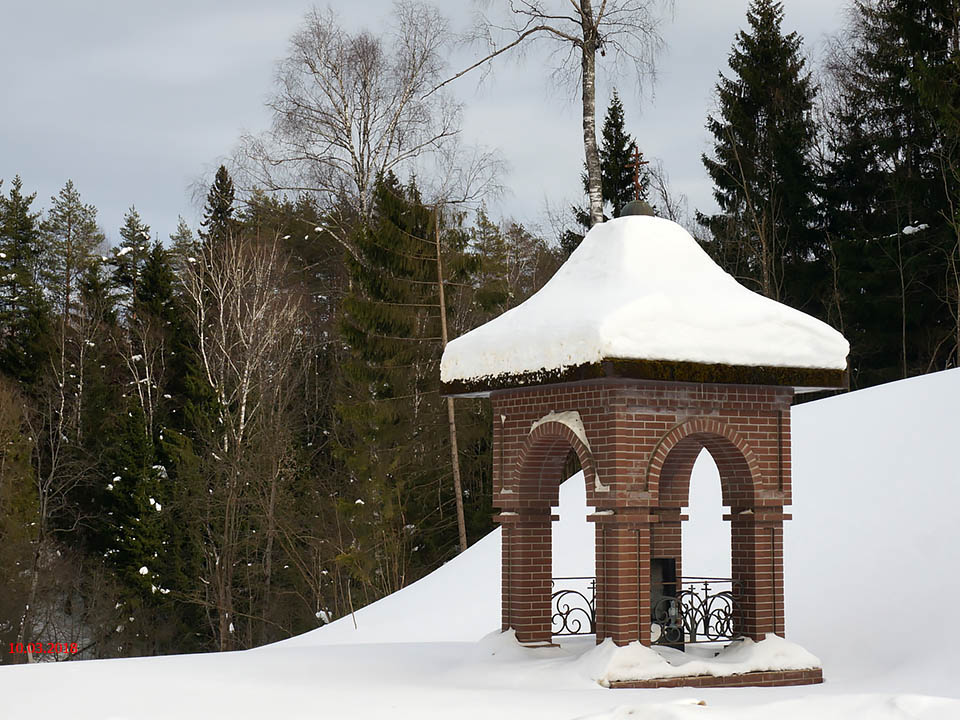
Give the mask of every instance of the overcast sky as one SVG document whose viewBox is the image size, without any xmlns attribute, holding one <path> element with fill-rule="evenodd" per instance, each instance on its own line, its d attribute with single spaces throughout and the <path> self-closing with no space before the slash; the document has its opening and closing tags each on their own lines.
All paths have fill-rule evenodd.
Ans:
<svg viewBox="0 0 960 720">
<path fill-rule="evenodd" d="M 68 178 L 72 178 L 86 202 L 94 204 L 110 241 L 115 243 L 124 212 L 133 203 L 154 232 L 165 240 L 182 214 L 195 227 L 201 214 L 189 190 L 199 180 L 207 180 L 243 132 L 265 129 L 271 119 L 263 103 L 270 93 L 276 61 L 285 55 L 288 39 L 313 3 L 302 0 L 264 0 L 132 2 L 125 0 L 35 0 L 25 3 L 0 0 L 0 44 L 5 69 L 0 101 L 0 179 L 21 174 L 26 190 L 38 192 L 36 207 L 44 207 Z M 504 182 L 511 191 L 493 206 L 494 212 L 532 224 L 545 224 L 545 208 L 577 202 L 583 157 L 579 100 L 548 83 L 542 57 L 531 53 L 523 63 L 503 62 L 480 87 L 469 75 L 452 86 L 464 107 L 464 137 L 467 142 L 499 148 L 510 164 Z M 675 192 L 687 195 L 691 208 L 713 208 L 710 184 L 699 158 L 710 145 L 704 126 L 718 72 L 724 70 L 735 32 L 744 26 L 747 0 L 677 0 L 674 16 L 664 20 L 662 32 L 666 44 L 653 93 L 639 93 L 626 77 L 615 81 L 625 105 L 628 131 L 637 137 L 646 156 L 663 160 Z M 785 29 L 802 33 L 807 53 L 818 57 L 826 36 L 842 26 L 843 0 L 785 0 Z M 339 12 L 347 28 L 376 30 L 385 26 L 392 0 L 334 0 L 328 4 Z M 471 0 L 456 0 L 439 4 L 456 31 L 466 26 L 473 6 Z M 598 72 L 598 130 L 610 95 L 611 81 L 602 68 Z"/>
</svg>

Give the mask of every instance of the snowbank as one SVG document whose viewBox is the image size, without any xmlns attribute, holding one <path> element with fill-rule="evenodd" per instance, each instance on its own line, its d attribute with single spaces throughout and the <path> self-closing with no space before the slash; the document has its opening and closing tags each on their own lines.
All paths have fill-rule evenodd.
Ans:
<svg viewBox="0 0 960 720">
<path fill-rule="evenodd" d="M 850 346 L 840 333 L 819 320 L 746 289 L 722 270 L 682 227 L 666 219 L 644 216 L 629 216 L 608 221 L 592 228 L 570 258 L 541 290 L 519 306 L 449 343 L 441 361 L 441 378 L 444 382 L 567 368 L 608 359 L 635 359 L 844 370 Z"/>
<path fill-rule="evenodd" d="M 769 633 L 764 640 L 757 643 L 747 638 L 721 649 L 715 657 L 712 650 L 692 648 L 687 652 L 665 647 L 652 648 L 635 643 L 619 648 L 609 639 L 583 655 L 580 660 L 590 677 L 606 687 L 614 682 L 707 675 L 721 677 L 761 671 L 801 670 L 821 667 L 820 660 L 802 647 Z"/>
<path fill-rule="evenodd" d="M 960 370 L 951 370 L 793 408 L 794 520 L 787 524 L 785 579 L 787 637 L 814 651 L 823 661 L 825 684 L 793 688 L 605 690 L 591 676 L 607 669 L 592 637 L 566 639 L 561 648 L 524 649 L 508 634 L 487 635 L 499 627 L 499 530 L 430 576 L 356 614 L 358 630 L 349 616 L 303 636 L 248 652 L 0 667 L 0 717 L 24 717 L 53 692 L 74 719 L 127 718 L 139 720 L 273 717 L 438 720 L 520 720 L 657 718 L 663 720 L 952 720 L 960 719 L 960 636 L 952 623 L 955 597 L 960 597 L 960 573 L 956 572 L 960 534 L 956 509 L 960 503 L 960 473 L 957 462 L 956 419 L 960 398 Z M 591 575 L 593 526 L 586 522 L 582 475 L 561 486 L 560 522 L 555 525 L 555 575 Z M 702 517 L 719 515 L 719 484 L 713 467 L 700 458 L 691 484 L 716 490 L 714 502 L 693 504 L 685 542 L 717 543 L 715 538 L 702 536 Z M 729 654 L 730 667 L 740 660 Z"/>
</svg>

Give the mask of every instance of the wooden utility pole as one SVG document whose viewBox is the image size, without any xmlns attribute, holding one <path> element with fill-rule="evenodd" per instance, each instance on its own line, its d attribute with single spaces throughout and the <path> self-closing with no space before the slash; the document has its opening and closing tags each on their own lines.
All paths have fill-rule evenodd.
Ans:
<svg viewBox="0 0 960 720">
<path fill-rule="evenodd" d="M 446 398 L 450 440 L 451 456 L 455 493 L 460 549 L 461 553 L 467 549 L 467 542 L 463 504 L 463 500 L 455 417 L 454 402 L 452 397 Z M 440 311 L 442 350 L 446 347 L 448 340 L 448 334 L 441 248 L 439 229 L 439 205 L 435 205 L 434 210 L 434 221 L 437 266 L 438 290 Z"/>
</svg>

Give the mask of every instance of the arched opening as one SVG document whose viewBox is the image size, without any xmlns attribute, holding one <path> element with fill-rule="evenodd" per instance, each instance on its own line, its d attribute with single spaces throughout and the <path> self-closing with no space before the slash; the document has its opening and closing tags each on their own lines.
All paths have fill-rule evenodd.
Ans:
<svg viewBox="0 0 960 720">
<path fill-rule="evenodd" d="M 734 542 L 728 519 L 736 512 L 752 512 L 756 479 L 742 440 L 698 423 L 671 439 L 654 480 L 659 494 L 659 523 L 654 527 L 651 554 L 651 642 L 685 648 L 688 644 L 726 642 L 743 635 L 744 625 L 740 612 L 749 570 Z M 698 480 L 692 489 L 691 482 L 695 476 Z"/>
<path fill-rule="evenodd" d="M 523 446 L 509 492 L 516 500 L 516 517 L 504 523 L 504 626 L 514 628 L 521 642 L 550 642 L 554 635 L 591 634 L 595 626 L 595 581 L 594 528 L 586 522 L 589 491 L 595 481 L 593 458 L 581 430 L 573 423 L 547 421 L 534 427 Z"/>
<path fill-rule="evenodd" d="M 577 451 L 571 447 L 560 475 L 559 502 L 553 509 L 552 540 L 551 632 L 554 637 L 596 634 L 596 578 L 595 529 L 585 518 L 591 511 L 587 503 L 586 482 Z"/>
<path fill-rule="evenodd" d="M 708 576 L 731 577 L 730 524 L 723 519 L 723 503 L 719 469 L 709 451 L 703 449 L 696 459 L 691 474 L 688 505 L 682 510 L 689 519 L 682 523 L 682 566 L 687 576 Z"/>
</svg>

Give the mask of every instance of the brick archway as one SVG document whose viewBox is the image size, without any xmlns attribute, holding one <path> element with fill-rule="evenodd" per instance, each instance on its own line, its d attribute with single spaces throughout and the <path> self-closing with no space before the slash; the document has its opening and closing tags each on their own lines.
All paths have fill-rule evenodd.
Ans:
<svg viewBox="0 0 960 720">
<path fill-rule="evenodd" d="M 572 449 L 577 455 L 584 474 L 589 505 L 598 484 L 596 464 L 585 433 L 583 439 L 568 425 L 553 419 L 549 414 L 537 422 L 521 447 L 510 484 L 518 494 L 520 507 L 552 507 L 558 504 L 558 495 L 562 472 L 567 453 Z"/>
<path fill-rule="evenodd" d="M 784 469 L 781 447 L 776 464 L 768 461 L 763 466 L 748 441 L 728 424 L 709 418 L 695 418 L 678 424 L 665 434 L 656 445 L 647 468 L 646 484 L 657 506 L 658 523 L 654 525 L 651 537 L 651 558 L 673 562 L 677 575 L 682 575 L 682 522 L 688 518 L 680 513 L 689 503 L 689 492 L 692 469 L 701 451 L 705 449 L 711 454 L 719 471 L 723 504 L 730 510 L 723 518 L 731 522 L 731 573 L 739 616 L 739 632 L 756 640 L 762 639 L 767 632 L 784 633 L 783 596 L 782 522 L 790 516 L 783 515 L 783 494 L 776 491 L 774 479 L 782 477 Z"/>
<path fill-rule="evenodd" d="M 571 449 L 577 454 L 584 474 L 589 505 L 599 484 L 595 460 L 578 413 L 567 413 L 575 422 L 556 418 L 551 412 L 533 423 L 529 433 L 522 443 L 510 472 L 504 472 L 503 485 L 498 495 L 501 512 L 499 519 L 502 525 L 502 600 L 503 604 L 502 630 L 514 629 L 519 641 L 530 644 L 550 644 L 552 635 L 551 587 L 552 563 L 552 507 L 559 505 L 559 492 L 565 460 Z"/>
<path fill-rule="evenodd" d="M 759 462 L 748 442 L 734 429 L 725 423 L 707 418 L 695 418 L 678 424 L 661 438 L 652 452 L 645 479 L 646 488 L 661 508 L 680 508 L 688 505 L 690 476 L 694 463 L 702 450 L 706 448 L 716 463 L 720 474 L 724 505 L 733 510 L 753 507 L 765 484 Z"/>
</svg>

